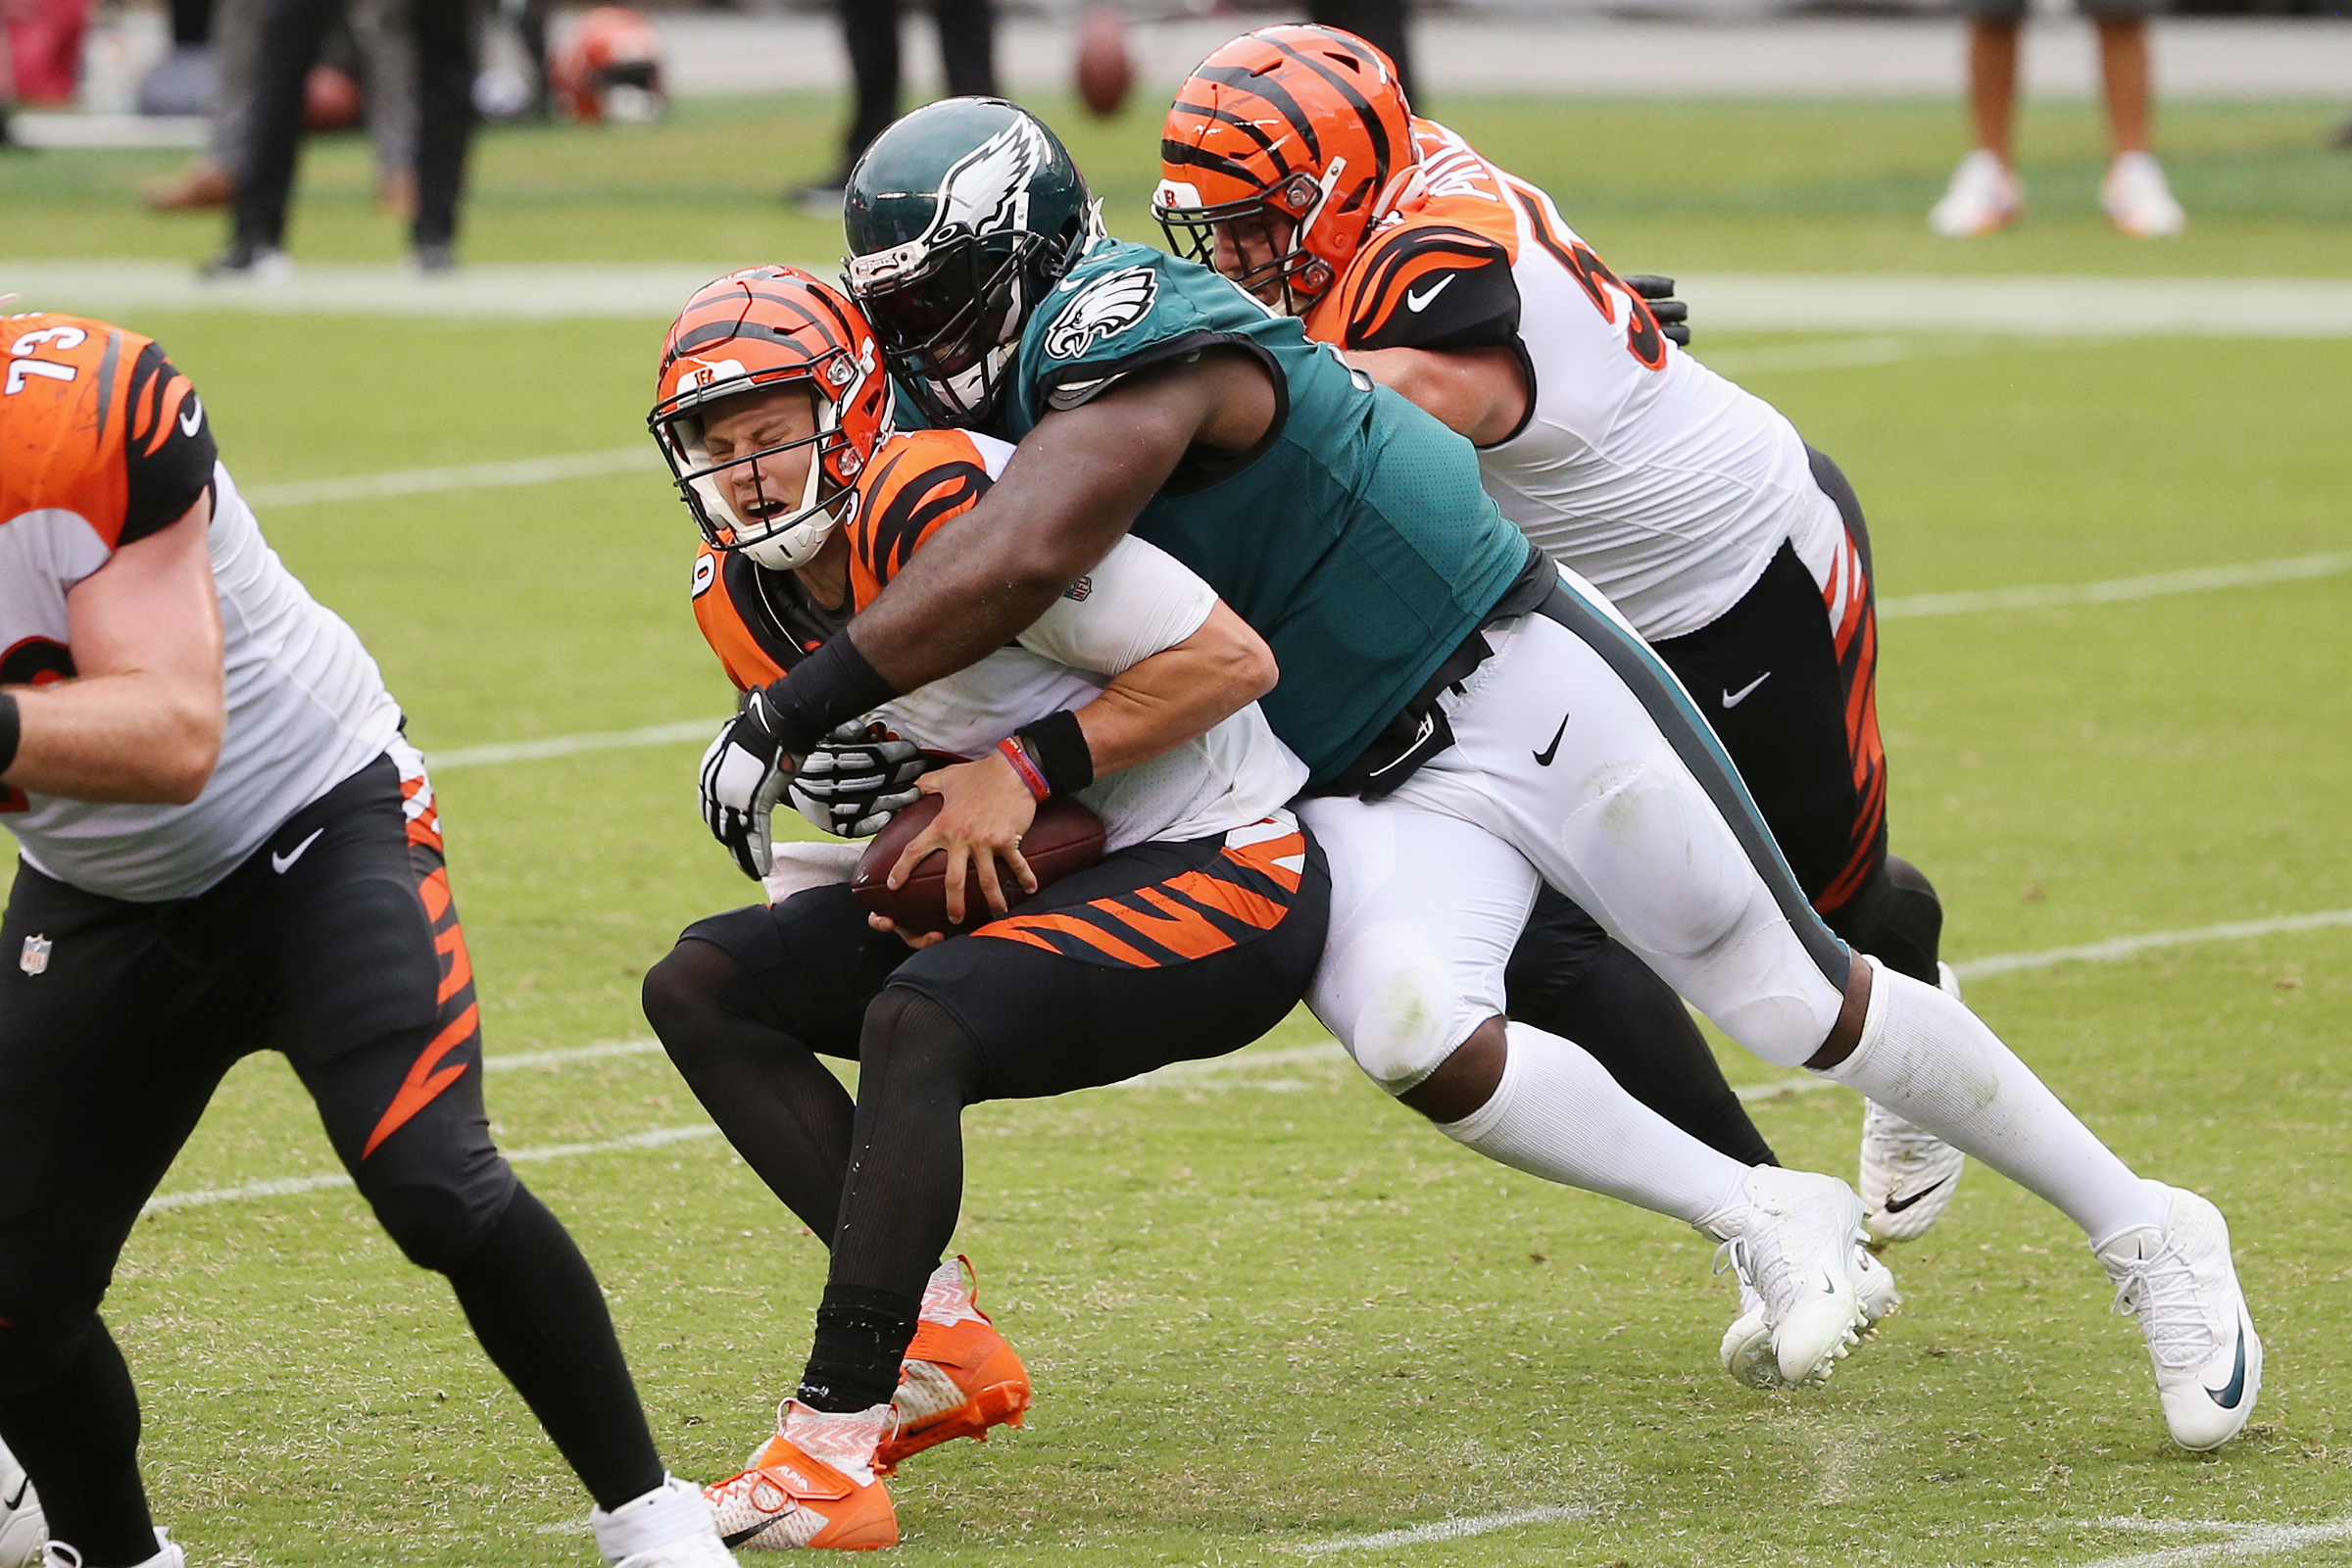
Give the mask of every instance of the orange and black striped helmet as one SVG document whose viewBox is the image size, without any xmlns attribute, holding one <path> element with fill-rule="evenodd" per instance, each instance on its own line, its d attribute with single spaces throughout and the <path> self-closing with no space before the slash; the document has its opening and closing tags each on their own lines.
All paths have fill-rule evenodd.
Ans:
<svg viewBox="0 0 2352 1568">
<path fill-rule="evenodd" d="M 1297 314 L 1337 280 L 1416 166 L 1409 106 L 1392 64 L 1380 50 L 1351 33 L 1334 27 L 1285 24 L 1244 33 L 1208 56 L 1180 88 L 1163 129 L 1162 175 L 1152 206 L 1175 252 L 1215 268 L 1260 298 Z"/>
<path fill-rule="evenodd" d="M 807 564 L 847 514 L 842 505 L 887 432 L 891 391 L 873 330 L 862 313 L 842 291 L 798 269 L 770 265 L 737 271 L 698 289 L 669 329 L 662 353 L 657 398 L 647 421 L 704 536 L 716 549 L 742 551 L 760 564 L 784 571 Z M 785 387 L 806 391 L 813 418 L 811 431 L 712 461 L 706 434 L 714 404 Z M 779 457 L 805 447 L 811 449 L 798 497 L 768 491 Z"/>
</svg>

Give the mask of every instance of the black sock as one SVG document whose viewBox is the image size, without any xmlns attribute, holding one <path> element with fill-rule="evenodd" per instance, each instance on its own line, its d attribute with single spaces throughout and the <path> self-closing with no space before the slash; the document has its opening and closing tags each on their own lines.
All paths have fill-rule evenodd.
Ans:
<svg viewBox="0 0 2352 1568">
<path fill-rule="evenodd" d="M 812 1349 L 797 1396 L 814 1410 L 853 1413 L 889 1401 L 894 1396 L 906 1348 L 914 1333 L 920 1306 L 919 1297 L 854 1285 L 827 1284 L 818 1309 Z"/>
<path fill-rule="evenodd" d="M 737 1152 L 780 1200 L 819 1240 L 829 1243 L 841 1206 L 855 1112 L 851 1094 L 808 1047 L 764 1017 L 765 1001 L 728 954 L 710 942 L 684 939 L 645 977 L 643 1006 L 669 1056 Z"/>
<path fill-rule="evenodd" d="M 473 1255 L 448 1272 L 457 1296 L 484 1350 L 517 1390 L 599 1505 L 610 1510 L 662 1484 L 664 1474 L 597 1280 L 561 1222 L 519 1184 L 507 1210 Z"/>
<path fill-rule="evenodd" d="M 962 1175 L 961 1109 L 981 1095 L 986 1068 L 977 1045 L 951 1013 L 910 988 L 889 985 L 868 1008 L 860 1040 L 860 1076 L 854 1139 L 827 1285 L 800 1397 L 812 1408 L 831 1411 L 862 1410 L 892 1397 L 906 1349 L 913 1334 L 924 1286 L 953 1235 L 960 1205 Z"/>
<path fill-rule="evenodd" d="M 1778 1164 L 1776 1155 L 1723 1076 L 1720 1065 L 1680 997 L 1629 951 L 1611 941 L 1605 954 L 1582 963 L 1564 984 L 1545 984 L 1528 974 L 1517 954 L 1506 975 L 1509 1016 L 1575 1043 L 1590 1053 L 1632 1097 L 1700 1142 L 1744 1164 Z"/>
<path fill-rule="evenodd" d="M 102 1321 L 93 1315 L 69 1330 L 0 1329 L 0 1362 L 11 1385 L 32 1374 L 14 1365 L 36 1334 L 44 1339 L 42 1359 L 55 1356 L 60 1370 L 32 1387 L 0 1399 L 0 1437 L 24 1468 L 41 1499 L 51 1540 L 75 1547 L 89 1568 L 126 1568 L 156 1555 L 154 1528 L 135 1460 L 141 1414 L 127 1367 Z"/>
</svg>

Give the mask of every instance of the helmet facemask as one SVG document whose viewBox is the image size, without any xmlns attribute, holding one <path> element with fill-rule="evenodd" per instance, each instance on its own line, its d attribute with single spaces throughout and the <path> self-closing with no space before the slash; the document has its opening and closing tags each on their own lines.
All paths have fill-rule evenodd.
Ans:
<svg viewBox="0 0 2352 1568">
<path fill-rule="evenodd" d="M 689 373 L 706 379 L 658 406 L 649 420 L 680 490 L 707 542 L 715 550 L 739 552 L 759 565 L 780 571 L 798 569 L 814 560 L 834 528 L 851 516 L 852 482 L 865 460 L 841 427 L 841 409 L 864 374 L 874 374 L 838 349 L 809 366 L 748 380 L 739 362 L 705 363 Z M 707 438 L 710 419 L 738 398 L 785 389 L 803 392 L 813 412 L 813 431 L 713 461 Z M 808 453 L 806 476 L 795 496 L 771 492 L 767 470 L 779 456 L 805 448 Z M 739 506 L 737 474 L 749 475 L 750 502 Z"/>
<path fill-rule="evenodd" d="M 967 427 L 991 422 L 1010 382 L 1007 372 L 1031 311 L 1054 282 L 1053 248 L 1045 236 L 1016 229 L 978 236 L 967 232 L 848 260 L 848 291 L 866 314 L 892 367 L 925 414 L 940 423 Z"/>
<path fill-rule="evenodd" d="M 1325 214 L 1348 163 L 1337 157 L 1319 179 L 1303 171 L 1291 173 L 1253 196 L 1223 204 L 1201 205 L 1195 186 L 1163 178 L 1152 204 L 1174 254 L 1214 270 L 1269 307 L 1291 316 L 1301 315 L 1332 286 L 1336 276 L 1330 263 L 1306 249 L 1306 237 Z M 1220 248 L 1226 252 L 1226 265 L 1220 265 Z"/>
</svg>

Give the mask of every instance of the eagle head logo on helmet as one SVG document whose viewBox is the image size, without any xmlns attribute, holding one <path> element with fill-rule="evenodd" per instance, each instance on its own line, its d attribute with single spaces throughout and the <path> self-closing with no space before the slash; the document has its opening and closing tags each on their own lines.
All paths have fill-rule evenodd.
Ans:
<svg viewBox="0 0 2352 1568">
<path fill-rule="evenodd" d="M 688 509 L 712 548 L 741 552 L 760 566 L 786 571 L 808 564 L 855 508 L 855 482 L 887 433 L 890 388 L 872 327 L 843 292 L 795 268 L 759 267 L 732 273 L 697 290 L 668 331 L 662 350 L 655 405 L 647 420 Z M 713 454 L 710 436 L 714 421 L 773 409 L 776 420 L 751 426 L 760 439 Z"/>
<path fill-rule="evenodd" d="M 1066 150 L 1041 121 L 1003 99 L 969 97 L 942 100 L 901 119 L 875 140 L 853 170 L 845 191 L 844 220 L 851 250 L 845 272 L 849 290 L 871 318 L 892 369 L 930 417 L 939 423 L 969 428 L 990 422 L 1009 382 L 1005 372 L 1031 315 L 1079 255 L 1102 234 L 1089 193 Z"/>
<path fill-rule="evenodd" d="M 1377 47 L 1337 27 L 1284 24 L 1245 33 L 1210 54 L 1180 87 L 1163 128 L 1162 174 L 1152 205 L 1175 253 L 1214 268 L 1270 306 L 1298 315 L 1338 281 L 1379 219 L 1395 205 L 1416 166 L 1410 108 L 1391 63 Z"/>
</svg>

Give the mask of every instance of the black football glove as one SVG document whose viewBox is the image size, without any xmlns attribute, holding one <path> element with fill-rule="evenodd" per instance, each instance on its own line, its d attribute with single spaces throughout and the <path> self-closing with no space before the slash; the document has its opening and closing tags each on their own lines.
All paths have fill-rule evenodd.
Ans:
<svg viewBox="0 0 2352 1568">
<path fill-rule="evenodd" d="M 761 691 L 748 693 L 737 715 L 723 726 L 703 758 L 700 770 L 700 794 L 703 816 L 713 837 L 728 849 L 745 874 L 756 880 L 763 877 L 772 865 L 770 816 L 791 782 L 793 759 L 783 752 L 774 730 L 774 715 Z"/>
<path fill-rule="evenodd" d="M 1620 279 L 1647 304 L 1664 337 L 1687 349 L 1692 337 L 1687 323 L 1689 312 L 1688 303 L 1674 298 L 1675 282 L 1674 278 L 1653 274 L 1633 274 Z"/>
<path fill-rule="evenodd" d="M 827 833 L 846 838 L 865 838 L 880 832 L 898 812 L 914 804 L 921 797 L 914 781 L 938 763 L 913 743 L 900 738 L 881 723 L 858 720 L 839 726 L 802 760 L 789 787 L 792 802 L 806 819 Z"/>
</svg>

